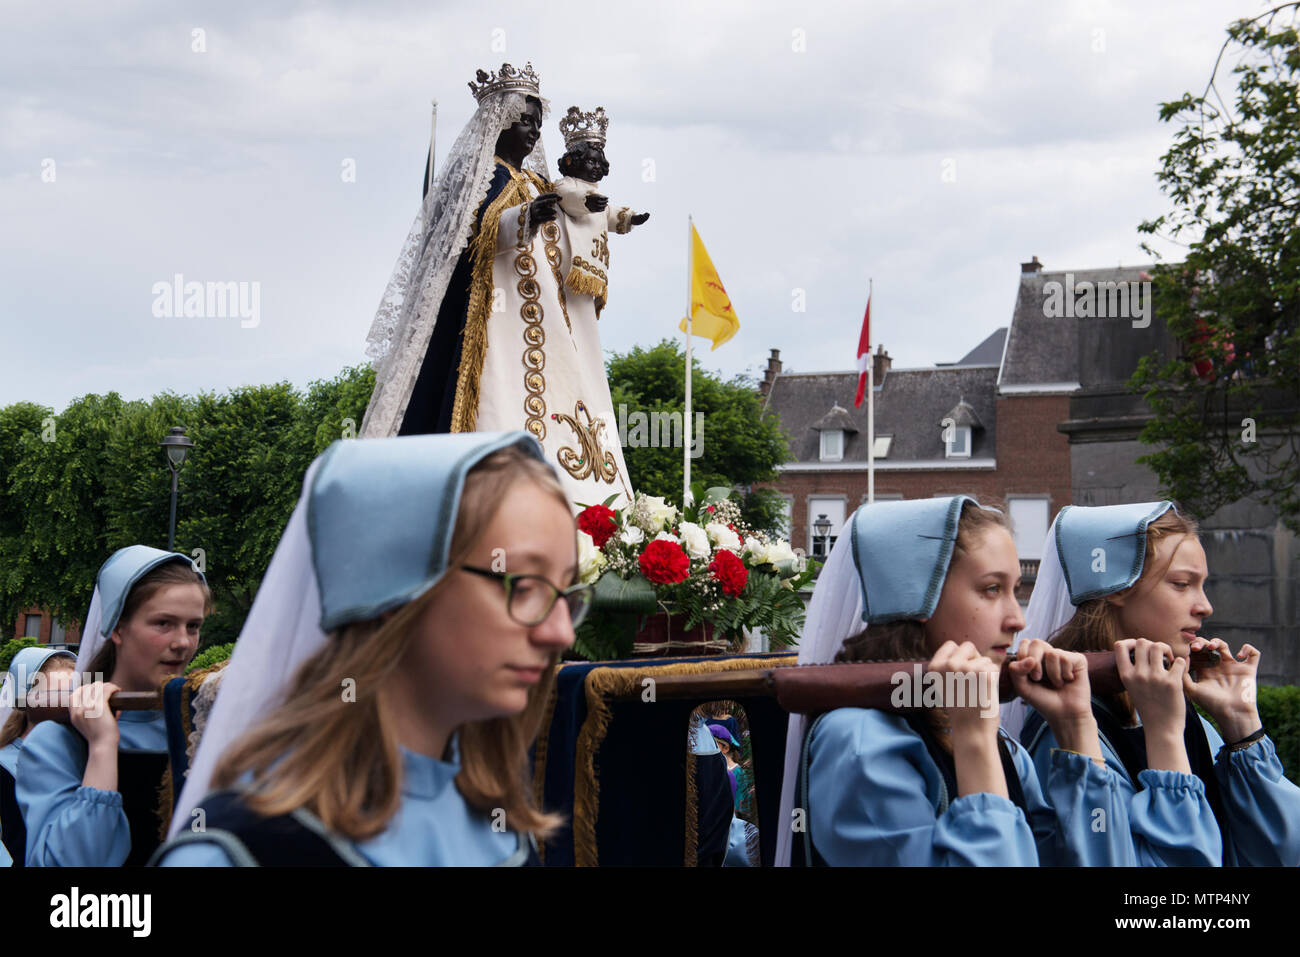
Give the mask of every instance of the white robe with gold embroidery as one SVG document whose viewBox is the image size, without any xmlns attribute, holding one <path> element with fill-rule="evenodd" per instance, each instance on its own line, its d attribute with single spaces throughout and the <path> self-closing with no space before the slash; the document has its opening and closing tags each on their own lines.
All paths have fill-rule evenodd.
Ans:
<svg viewBox="0 0 1300 957">
<path fill-rule="evenodd" d="M 477 431 L 525 429 L 537 437 L 561 478 L 570 501 L 576 506 L 602 503 L 612 495 L 619 496 L 610 506 L 618 509 L 630 501 L 632 491 L 622 451 L 601 350 L 594 297 L 564 290 L 564 278 L 573 261 L 565 217 L 534 227 L 531 241 L 523 236 L 525 204 L 504 209 L 500 217 L 493 268 L 493 306 L 486 323 L 486 344 L 478 392 Z M 530 181 L 527 191 L 535 198 L 538 189 Z"/>
</svg>

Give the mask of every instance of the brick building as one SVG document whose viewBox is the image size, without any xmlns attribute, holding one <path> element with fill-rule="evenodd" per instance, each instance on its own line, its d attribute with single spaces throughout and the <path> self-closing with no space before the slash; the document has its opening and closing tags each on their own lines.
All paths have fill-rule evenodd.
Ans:
<svg viewBox="0 0 1300 957">
<path fill-rule="evenodd" d="M 1136 459 L 1152 450 L 1137 439 L 1150 414 L 1143 399 L 1126 386 L 1142 355 L 1178 356 L 1180 349 L 1152 308 L 1147 285 L 1144 314 L 1115 309 L 1122 287 L 1150 279 L 1143 266 L 1047 273 L 1036 257 L 1022 265 L 1017 296 L 1009 327 L 995 331 L 957 362 L 923 369 L 894 369 L 883 348 L 875 354 L 876 499 L 913 498 L 963 493 L 1008 504 L 1027 586 L 1033 581 L 1046 529 L 1061 507 L 1156 500 L 1161 497 L 1158 479 Z M 1300 539 L 1285 529 L 1274 510 L 1245 499 L 1199 519 L 1211 577 L 1206 590 L 1215 609 L 1203 633 L 1226 639 L 1234 648 L 1248 640 L 1264 653 L 1259 676 L 1268 684 L 1300 680 Z M 858 372 L 786 373 L 774 348 L 760 390 L 788 433 L 792 457 L 769 484 L 786 496 L 792 545 L 818 555 L 829 544 L 817 538 L 813 526 L 823 514 L 835 530 L 867 496 L 867 408 L 853 409 Z M 1094 305 L 1115 291 L 1105 311 L 1073 309 L 1091 294 Z"/>
<path fill-rule="evenodd" d="M 11 637 L 16 639 L 36 637 L 42 644 L 77 647 L 80 642 L 80 622 L 67 626 L 55 620 L 50 612 L 36 607 L 22 609 L 14 624 Z"/>
</svg>

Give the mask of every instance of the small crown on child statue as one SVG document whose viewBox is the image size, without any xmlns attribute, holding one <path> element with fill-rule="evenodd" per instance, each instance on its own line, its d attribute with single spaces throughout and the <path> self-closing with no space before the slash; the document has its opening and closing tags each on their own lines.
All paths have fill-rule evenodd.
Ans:
<svg viewBox="0 0 1300 957">
<path fill-rule="evenodd" d="M 609 121 L 603 107 L 598 107 L 593 111 L 584 113 L 576 106 L 571 106 L 564 117 L 560 119 L 559 126 L 564 138 L 566 152 L 583 143 L 592 143 L 603 148 L 606 138 L 606 133 Z"/>
<path fill-rule="evenodd" d="M 518 70 L 508 63 L 503 63 L 499 72 L 488 73 L 481 69 L 476 72 L 477 84 L 472 80 L 468 84 L 477 101 L 481 103 L 486 97 L 501 93 L 519 92 L 539 97 L 540 80 L 529 61 L 522 70 Z"/>
</svg>

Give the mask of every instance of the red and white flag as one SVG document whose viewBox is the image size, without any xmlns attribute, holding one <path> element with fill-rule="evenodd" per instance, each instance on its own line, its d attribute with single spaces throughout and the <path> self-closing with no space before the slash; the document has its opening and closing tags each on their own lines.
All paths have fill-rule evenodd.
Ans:
<svg viewBox="0 0 1300 957">
<path fill-rule="evenodd" d="M 854 404 L 856 408 L 861 406 L 865 393 L 869 365 L 871 361 L 870 330 L 870 295 L 869 297 L 862 325 L 858 347 L 857 361 L 860 374 Z"/>
</svg>

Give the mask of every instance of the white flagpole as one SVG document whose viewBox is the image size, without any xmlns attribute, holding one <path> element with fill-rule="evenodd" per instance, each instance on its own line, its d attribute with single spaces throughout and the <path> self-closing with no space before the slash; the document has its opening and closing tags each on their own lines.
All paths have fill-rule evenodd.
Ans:
<svg viewBox="0 0 1300 957">
<path fill-rule="evenodd" d="M 867 385 L 868 413 L 868 503 L 874 503 L 874 356 L 869 336 L 868 348 Z M 869 291 L 868 310 L 872 302 L 872 280 L 869 278 Z"/>
<path fill-rule="evenodd" d="M 682 503 L 683 510 L 691 505 L 690 480 L 690 472 L 692 369 L 693 304 L 692 300 L 693 260 L 693 218 L 688 214 L 688 288 L 686 322 L 685 379 L 685 411 L 682 434 L 684 439 L 684 489 Z"/>
</svg>

